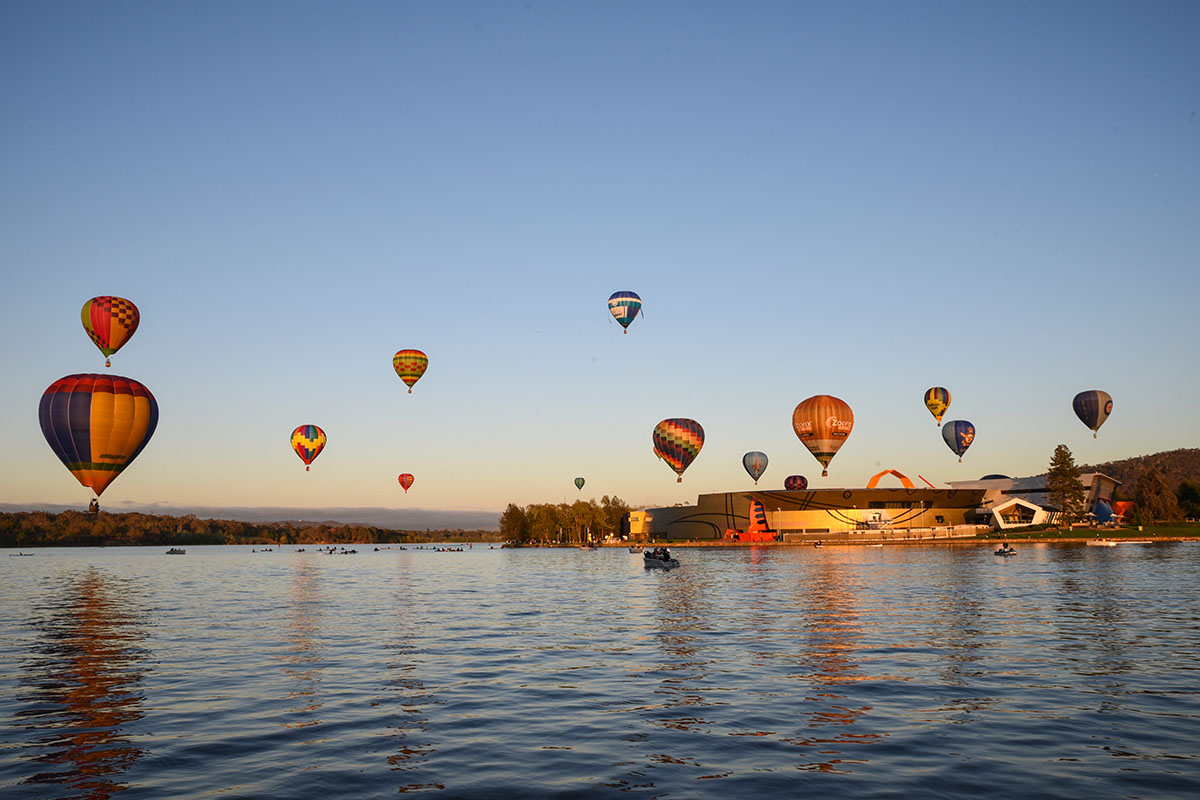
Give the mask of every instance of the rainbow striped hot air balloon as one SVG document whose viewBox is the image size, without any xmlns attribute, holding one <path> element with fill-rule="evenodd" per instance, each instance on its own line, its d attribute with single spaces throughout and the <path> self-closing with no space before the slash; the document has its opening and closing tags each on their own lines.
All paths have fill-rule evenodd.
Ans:
<svg viewBox="0 0 1200 800">
<path fill-rule="evenodd" d="M 1093 430 L 1093 437 L 1097 438 L 1098 429 L 1102 426 L 1112 411 L 1113 403 L 1111 396 L 1106 392 L 1099 390 L 1089 390 L 1077 394 L 1073 400 L 1073 408 L 1078 418 L 1089 428 Z"/>
<path fill-rule="evenodd" d="M 403 473 L 398 476 L 398 481 L 404 490 L 405 494 L 409 490 L 415 481 L 414 475 L 407 473 Z"/>
<path fill-rule="evenodd" d="M 949 391 L 942 387 L 932 387 L 925 392 L 924 399 L 925 405 L 934 417 L 938 425 L 940 426 L 942 418 L 952 400 Z"/>
<path fill-rule="evenodd" d="M 153 434 L 158 420 L 158 406 L 151 392 L 138 381 L 116 375 L 76 374 L 57 379 L 44 393 L 39 404 L 39 420 L 44 435 L 52 450 L 82 485 L 91 488 L 97 497 L 141 452 Z"/>
<path fill-rule="evenodd" d="M 404 349 L 396 352 L 393 358 L 393 367 L 397 374 L 408 387 L 408 393 L 412 393 L 412 388 L 425 372 L 429 363 L 428 358 L 424 352 L 414 349 Z"/>
<path fill-rule="evenodd" d="M 694 420 L 683 418 L 671 418 L 659 422 L 654 428 L 652 436 L 655 453 L 665 460 L 678 476 L 677 482 L 682 482 L 682 474 L 694 460 L 704 443 L 704 432 L 699 423 Z"/>
<path fill-rule="evenodd" d="M 827 395 L 817 395 L 803 401 L 793 410 L 792 421 L 795 434 L 823 467 L 822 476 L 827 477 L 827 466 L 851 433 L 854 422 L 853 412 L 849 405 L 838 398 Z"/>
<path fill-rule="evenodd" d="M 745 469 L 754 481 L 755 485 L 766 469 L 768 464 L 768 459 L 765 453 L 758 451 L 752 451 L 745 454 L 742 461 Z"/>
<path fill-rule="evenodd" d="M 327 439 L 325 432 L 316 425 L 307 424 L 298 426 L 291 434 L 291 444 L 292 448 L 305 464 L 308 472 L 312 462 L 320 453 L 326 445 Z"/>
<path fill-rule="evenodd" d="M 640 298 L 636 293 L 629 291 L 619 291 L 613 293 L 608 300 L 608 307 L 610 312 L 623 329 L 623 333 L 627 333 L 629 326 L 641 310 L 642 302 Z"/>
<path fill-rule="evenodd" d="M 106 357 L 105 367 L 111 367 L 110 356 L 119 350 L 135 333 L 140 321 L 140 314 L 135 304 L 127 299 L 113 296 L 98 296 L 86 301 L 82 308 L 81 315 L 82 324 L 89 337 Z"/>
</svg>

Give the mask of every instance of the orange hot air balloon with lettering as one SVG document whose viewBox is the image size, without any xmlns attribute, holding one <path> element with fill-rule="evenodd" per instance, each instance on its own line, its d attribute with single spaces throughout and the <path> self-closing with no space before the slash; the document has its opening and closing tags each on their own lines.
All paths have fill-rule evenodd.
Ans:
<svg viewBox="0 0 1200 800">
<path fill-rule="evenodd" d="M 851 433 L 854 423 L 853 412 L 849 405 L 839 398 L 828 395 L 815 395 L 798 404 L 792 413 L 792 423 L 795 434 L 823 467 L 822 476 L 827 477 L 829 464 Z"/>
</svg>

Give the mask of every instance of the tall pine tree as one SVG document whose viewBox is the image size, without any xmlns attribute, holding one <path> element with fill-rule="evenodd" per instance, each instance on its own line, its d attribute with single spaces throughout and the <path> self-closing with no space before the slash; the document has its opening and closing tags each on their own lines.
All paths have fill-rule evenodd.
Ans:
<svg viewBox="0 0 1200 800">
<path fill-rule="evenodd" d="M 1051 502 L 1059 511 L 1058 523 L 1069 525 L 1083 517 L 1086 498 L 1084 488 L 1079 478 L 1079 472 L 1071 452 L 1065 444 L 1061 444 L 1056 447 L 1049 466 L 1046 483 Z"/>
</svg>

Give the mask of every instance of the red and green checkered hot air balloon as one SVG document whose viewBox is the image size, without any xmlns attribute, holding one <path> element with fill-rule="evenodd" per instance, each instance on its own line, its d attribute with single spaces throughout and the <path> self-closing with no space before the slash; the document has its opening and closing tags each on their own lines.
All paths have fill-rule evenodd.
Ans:
<svg viewBox="0 0 1200 800">
<path fill-rule="evenodd" d="M 652 436 L 655 454 L 667 462 L 678 476 L 677 482 L 682 482 L 682 474 L 691 465 L 704 443 L 704 431 L 700 424 L 694 420 L 683 418 L 664 419 L 655 426 Z"/>
<path fill-rule="evenodd" d="M 425 372 L 428 366 L 428 357 L 424 352 L 414 349 L 404 349 L 395 353 L 393 360 L 393 366 L 397 374 L 409 388 L 407 393 L 412 393 L 412 388 Z"/>
<path fill-rule="evenodd" d="M 81 318 L 83 326 L 89 337 L 106 357 L 105 367 L 111 367 L 110 356 L 118 351 L 135 333 L 140 321 L 140 314 L 135 304 L 126 299 L 113 296 L 100 296 L 89 299 L 82 307 Z"/>
</svg>

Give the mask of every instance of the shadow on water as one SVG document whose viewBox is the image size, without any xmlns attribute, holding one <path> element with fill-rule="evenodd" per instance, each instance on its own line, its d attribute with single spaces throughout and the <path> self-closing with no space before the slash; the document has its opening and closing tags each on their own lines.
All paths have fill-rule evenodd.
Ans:
<svg viewBox="0 0 1200 800">
<path fill-rule="evenodd" d="M 121 778 L 145 752 L 130 742 L 130 725 L 143 717 L 141 684 L 146 651 L 141 645 L 146 636 L 137 585 L 113 579 L 93 567 L 46 585 L 46 601 L 39 605 L 31 624 L 38 632 L 32 652 L 24 661 L 22 681 L 34 703 L 16 715 L 40 753 L 32 758 L 45 768 L 24 780 L 25 784 L 45 787 L 48 797 L 53 785 L 75 797 L 102 800 L 128 788 Z"/>
</svg>

